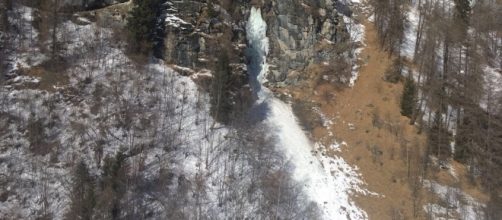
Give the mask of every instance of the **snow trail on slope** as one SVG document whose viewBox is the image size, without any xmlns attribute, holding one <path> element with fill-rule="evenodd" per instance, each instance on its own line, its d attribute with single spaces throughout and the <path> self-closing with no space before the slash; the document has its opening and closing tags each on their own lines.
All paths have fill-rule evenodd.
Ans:
<svg viewBox="0 0 502 220">
<path fill-rule="evenodd" d="M 311 153 L 314 149 L 312 144 L 299 126 L 290 106 L 274 97 L 272 92 L 262 85 L 265 81 L 265 75 L 268 69 L 266 58 L 268 51 L 268 39 L 266 35 L 267 26 L 266 22 L 262 19 L 260 9 L 252 8 L 250 14 L 246 29 L 249 46 L 248 51 L 248 56 L 250 60 L 248 67 L 251 78 L 251 85 L 258 98 L 256 105 L 261 105 L 266 106 L 265 121 L 273 130 L 272 131 L 277 135 L 279 143 L 278 149 L 283 152 L 285 157 L 294 165 L 293 179 L 304 185 L 304 191 L 311 200 L 317 203 L 322 212 L 324 219 L 367 219 L 367 214 L 353 203 L 349 197 L 349 193 L 353 190 L 359 191 L 357 186 L 363 182 L 358 179 L 357 173 L 342 159 L 337 158 L 336 162 L 325 158 L 318 158 Z M 329 165 L 331 163 L 341 165 L 335 169 L 331 169 Z"/>
<path fill-rule="evenodd" d="M 414 60 L 414 55 L 416 48 L 417 32 L 419 21 L 419 17 L 418 4 L 416 5 L 412 4 L 410 7 L 408 14 L 407 12 L 408 25 L 405 30 L 404 35 L 404 40 L 402 46 L 401 44 L 402 49 L 401 54 L 406 58 L 410 60 Z"/>
</svg>

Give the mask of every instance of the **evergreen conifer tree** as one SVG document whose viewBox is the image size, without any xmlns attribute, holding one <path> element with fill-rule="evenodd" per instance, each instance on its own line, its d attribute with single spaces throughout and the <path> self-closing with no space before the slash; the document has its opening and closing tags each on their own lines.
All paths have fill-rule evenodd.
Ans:
<svg viewBox="0 0 502 220">
<path fill-rule="evenodd" d="M 227 122 L 229 118 L 229 114 L 231 113 L 232 106 L 229 93 L 231 84 L 230 81 L 231 76 L 231 72 L 229 64 L 229 58 L 227 52 L 223 50 L 220 55 L 217 61 L 211 86 L 211 112 L 216 121 Z"/>
<path fill-rule="evenodd" d="M 443 116 L 439 111 L 435 111 L 434 118 L 431 127 L 428 134 L 428 145 L 429 149 L 428 152 L 441 159 L 449 158 L 451 156 L 450 143 L 450 138 L 449 133 L 447 129 L 444 125 L 444 121 Z"/>
<path fill-rule="evenodd" d="M 93 219 L 94 210 L 96 203 L 96 199 L 94 186 L 94 178 L 90 174 L 87 166 L 83 160 L 77 166 L 74 172 L 72 181 L 73 183 L 71 199 L 70 211 L 66 214 L 65 219 L 82 219 L 89 220 Z"/>
<path fill-rule="evenodd" d="M 416 86 L 412 78 L 408 77 L 405 83 L 402 96 L 401 99 L 401 113 L 403 116 L 410 117 L 412 116 L 416 105 L 416 95 L 417 91 Z"/>
<path fill-rule="evenodd" d="M 132 48 L 135 52 L 147 53 L 152 49 L 155 38 L 157 23 L 158 25 L 157 19 L 160 15 L 161 9 L 161 0 L 133 0 L 134 6 L 130 12 L 127 21 L 127 27 L 130 34 L 131 39 L 130 41 Z"/>
<path fill-rule="evenodd" d="M 465 22 L 466 23 L 468 22 L 469 18 L 469 14 L 471 10 L 470 4 L 469 0 L 454 0 L 455 6 L 455 17 L 459 18 Z"/>
</svg>

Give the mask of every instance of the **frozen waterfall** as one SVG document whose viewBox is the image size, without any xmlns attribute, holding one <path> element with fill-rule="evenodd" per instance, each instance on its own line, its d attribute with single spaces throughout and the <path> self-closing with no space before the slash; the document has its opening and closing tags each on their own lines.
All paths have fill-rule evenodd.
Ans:
<svg viewBox="0 0 502 220">
<path fill-rule="evenodd" d="M 321 210 L 324 219 L 367 219 L 366 213 L 355 205 L 349 198 L 349 193 L 353 188 L 353 184 L 360 180 L 348 179 L 353 177 L 339 170 L 351 169 L 342 158 L 336 158 L 336 164 L 343 166 L 332 170 L 325 168 L 329 165 L 322 162 L 326 161 L 310 153 L 315 148 L 298 124 L 290 105 L 289 105 L 274 97 L 272 92 L 262 85 L 265 81 L 265 76 L 268 69 L 266 59 L 268 52 L 267 24 L 262 18 L 260 9 L 252 8 L 250 14 L 246 29 L 248 41 L 248 55 L 249 61 L 248 68 L 251 79 L 251 85 L 258 98 L 256 105 L 267 105 L 264 122 L 267 123 L 278 138 L 278 150 L 283 153 L 289 162 L 294 165 L 293 176 L 294 180 L 304 185 L 303 190 L 306 193 L 310 200 L 316 202 Z M 354 172 L 352 170 L 344 172 Z M 332 159 L 329 163 L 333 163 Z"/>
</svg>

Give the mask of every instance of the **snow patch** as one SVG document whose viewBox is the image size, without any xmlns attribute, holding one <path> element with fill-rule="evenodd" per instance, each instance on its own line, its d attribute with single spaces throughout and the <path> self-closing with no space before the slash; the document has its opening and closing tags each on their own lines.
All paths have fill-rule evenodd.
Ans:
<svg viewBox="0 0 502 220">
<path fill-rule="evenodd" d="M 323 210 L 323 219 L 367 219 L 368 217 L 366 213 L 354 204 L 350 197 L 350 193 L 354 191 L 365 192 L 358 187 L 364 183 L 360 179 L 356 169 L 351 167 L 340 157 L 326 157 L 311 153 L 315 148 L 326 149 L 318 144 L 313 145 L 298 124 L 295 116 L 292 111 L 291 106 L 274 97 L 273 93 L 262 85 L 265 81 L 264 76 L 267 70 L 266 56 L 268 52 L 268 39 L 266 36 L 267 25 L 262 18 L 260 9 L 252 8 L 250 14 L 247 26 L 247 36 L 249 43 L 249 49 L 248 54 L 251 58 L 251 62 L 249 67 L 252 87 L 259 98 L 255 105 L 264 105 L 268 106 L 265 122 L 274 129 L 270 132 L 275 132 L 279 140 L 278 146 L 277 146 L 294 167 L 293 174 L 293 179 L 304 185 L 303 189 L 310 199 L 316 203 Z"/>
<path fill-rule="evenodd" d="M 401 52 L 402 56 L 403 56 L 410 60 L 413 60 L 414 58 L 415 49 L 416 45 L 417 35 L 416 35 L 419 23 L 419 12 L 417 7 L 419 7 L 416 5 L 411 5 L 411 6 L 407 14 L 408 24 L 408 25 L 405 30 L 404 34 L 404 41 L 402 45 L 401 46 Z"/>
<path fill-rule="evenodd" d="M 455 214 L 459 219 L 466 220 L 471 220 L 482 219 L 485 213 L 483 212 L 485 205 L 479 202 L 475 199 L 458 188 L 442 185 L 434 181 L 428 180 L 424 180 L 423 183 L 425 188 L 431 192 L 435 194 L 442 200 L 442 204 L 446 204 L 448 206 L 431 203 L 429 203 L 424 206 L 424 210 L 429 214 L 435 219 L 443 217 L 448 213 L 447 219 L 454 216 L 449 216 Z"/>
<path fill-rule="evenodd" d="M 353 53 L 351 56 L 352 70 L 352 74 L 349 80 L 349 86 L 352 87 L 354 86 L 358 78 L 360 65 L 357 63 L 360 62 L 360 55 L 365 45 L 365 27 L 363 24 L 359 23 L 354 19 L 350 17 L 343 16 L 343 20 L 346 25 L 348 31 L 350 36 L 351 43 L 358 47 L 354 49 Z M 352 1 L 354 3 L 359 5 L 359 1 Z"/>
</svg>

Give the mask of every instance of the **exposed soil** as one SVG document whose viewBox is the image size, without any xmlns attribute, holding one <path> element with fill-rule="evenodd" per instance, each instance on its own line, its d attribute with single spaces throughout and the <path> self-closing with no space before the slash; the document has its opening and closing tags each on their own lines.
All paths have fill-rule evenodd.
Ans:
<svg viewBox="0 0 502 220">
<path fill-rule="evenodd" d="M 294 100 L 307 100 L 315 105 L 333 123 L 325 127 L 320 123 L 310 123 L 317 126 L 313 128 L 308 128 L 314 141 L 319 141 L 328 146 L 335 141 L 344 141 L 348 144 L 339 152 L 329 152 L 340 155 L 349 163 L 358 167 L 368 190 L 379 194 L 379 196 L 355 195 L 353 199 L 368 213 L 370 219 L 402 219 L 425 218 L 422 207 L 425 201 L 434 199 L 432 195 L 419 190 L 420 195 L 415 206 L 415 218 L 414 216 L 412 191 L 410 173 L 418 173 L 418 160 L 426 142 L 426 137 L 414 126 L 409 124 L 409 119 L 401 115 L 399 105 L 401 95 L 403 87 L 402 83 L 393 84 L 383 80 L 385 72 L 392 61 L 387 52 L 381 50 L 378 44 L 376 32 L 372 23 L 365 21 L 366 33 L 366 46 L 360 56 L 364 62 L 359 72 L 360 76 L 353 88 L 342 89 L 319 76 L 307 71 L 306 78 L 298 85 L 287 87 L 280 91 L 291 95 Z M 487 198 L 475 187 L 467 183 L 465 167 L 460 164 L 453 162 L 457 178 L 445 170 L 437 170 L 430 173 L 429 177 L 447 185 L 455 185 L 482 202 Z M 299 115 L 300 120 L 310 118 Z M 313 110 L 309 114 L 317 114 Z M 407 161 L 411 161 L 409 167 Z"/>
<path fill-rule="evenodd" d="M 21 74 L 24 75 L 38 78 L 41 80 L 37 83 L 28 83 L 20 87 L 22 88 L 37 89 L 48 91 L 51 92 L 56 91 L 55 86 L 60 87 L 69 84 L 69 79 L 67 75 L 63 69 L 60 70 L 61 64 L 46 64 L 50 62 L 46 62 L 41 65 L 21 70 Z M 59 65 L 56 69 L 55 67 Z"/>
<path fill-rule="evenodd" d="M 366 32 L 366 41 L 367 45 L 361 55 L 366 62 L 360 69 L 360 76 L 354 87 L 338 93 L 334 105 L 324 108 L 326 112 L 345 120 L 336 122 L 331 128 L 338 139 L 346 141 L 349 147 L 342 152 L 342 156 L 350 163 L 359 167 L 364 179 L 368 184 L 368 189 L 381 195 L 377 197 L 362 196 L 354 198 L 368 214 L 371 219 L 390 219 L 395 211 L 406 218 L 410 218 L 412 214 L 412 193 L 408 184 L 406 160 L 401 153 L 406 148 L 423 146 L 425 139 L 424 135 L 419 135 L 415 127 L 409 124 L 409 119 L 400 115 L 399 104 L 403 85 L 384 82 L 383 77 L 392 60 L 388 54 L 380 49 L 377 42 L 377 37 L 372 24 L 365 22 Z M 353 123 L 352 130 L 346 124 Z"/>
</svg>

